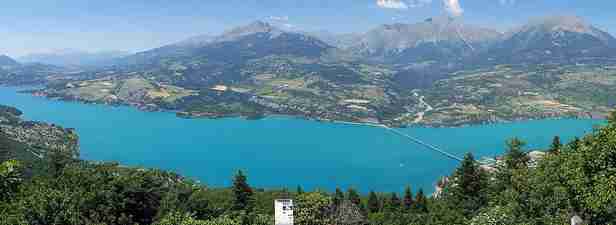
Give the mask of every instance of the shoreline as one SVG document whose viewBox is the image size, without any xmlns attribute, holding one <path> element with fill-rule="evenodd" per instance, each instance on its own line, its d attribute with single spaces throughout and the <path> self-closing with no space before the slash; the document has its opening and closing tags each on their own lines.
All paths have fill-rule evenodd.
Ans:
<svg viewBox="0 0 616 225">
<path fill-rule="evenodd" d="M 357 121 L 348 121 L 317 118 L 300 115 L 284 114 L 277 114 L 277 113 L 258 115 L 254 117 L 247 115 L 242 115 L 238 113 L 214 115 L 213 113 L 201 113 L 206 116 L 194 116 L 189 112 L 162 108 L 158 106 L 153 107 L 146 105 L 142 105 L 135 103 L 108 103 L 75 99 L 69 99 L 58 97 L 52 97 L 36 93 L 41 90 L 39 86 L 14 86 L 0 85 L 0 87 L 15 88 L 16 93 L 26 94 L 35 97 L 43 98 L 50 101 L 55 101 L 75 103 L 87 105 L 100 105 L 108 107 L 129 107 L 144 112 L 155 112 L 172 113 L 178 118 L 190 120 L 195 119 L 203 119 L 214 120 L 230 118 L 239 118 L 245 120 L 257 120 L 280 117 L 285 117 L 323 123 L 329 123 L 356 126 L 364 126 L 376 128 L 381 128 L 385 127 L 402 129 L 407 128 L 462 128 L 488 125 L 505 124 L 544 120 L 561 120 L 565 119 L 584 120 L 605 120 L 605 115 L 600 118 L 593 118 L 590 111 L 585 113 L 589 117 L 571 116 L 541 117 L 517 118 L 513 120 L 487 121 L 465 122 L 450 125 L 440 124 L 425 124 L 427 123 L 394 125 L 381 123 L 373 123 Z M 34 87 L 36 89 L 28 89 Z M 211 114 L 210 116 L 205 114 Z"/>
</svg>

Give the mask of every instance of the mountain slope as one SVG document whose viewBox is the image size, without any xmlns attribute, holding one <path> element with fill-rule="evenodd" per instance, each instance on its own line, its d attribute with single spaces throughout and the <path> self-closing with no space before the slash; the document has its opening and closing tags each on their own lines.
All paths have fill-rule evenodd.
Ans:
<svg viewBox="0 0 616 225">
<path fill-rule="evenodd" d="M 511 63 L 524 62 L 538 63 L 559 60 L 571 61 L 581 58 L 596 57 L 611 57 L 615 56 L 614 51 L 616 44 L 616 39 L 609 34 L 589 24 L 581 18 L 572 16 L 556 16 L 545 18 L 531 22 L 520 28 L 510 32 L 505 36 L 504 40 L 488 52 L 486 56 L 498 62 L 507 62 Z"/>
<path fill-rule="evenodd" d="M 66 49 L 45 53 L 39 53 L 27 55 L 19 58 L 19 61 L 26 63 L 39 63 L 52 65 L 59 66 L 96 66 L 111 62 L 113 59 L 129 55 L 129 53 L 120 51 L 87 52 L 76 50 Z"/>
<path fill-rule="evenodd" d="M 0 68 L 9 67 L 15 67 L 20 65 L 17 61 L 13 59 L 8 56 L 4 55 L 0 55 Z"/>
<path fill-rule="evenodd" d="M 315 38 L 297 33 L 283 31 L 265 22 L 257 21 L 248 25 L 232 29 L 218 36 L 213 37 L 206 35 L 196 37 L 177 43 L 137 54 L 126 59 L 135 63 L 147 63 L 145 64 L 157 63 L 163 59 L 184 60 L 188 60 L 201 57 L 216 61 L 227 60 L 248 59 L 264 57 L 270 55 L 291 55 L 303 57 L 318 58 L 331 46 Z"/>
<path fill-rule="evenodd" d="M 129 71 L 139 71 L 152 73 L 159 80 L 197 89 L 217 84 L 239 82 L 247 77 L 242 77 L 242 68 L 251 61 L 272 57 L 284 57 L 298 60 L 317 61 L 333 47 L 313 37 L 297 33 L 283 31 L 267 23 L 258 21 L 247 25 L 233 29 L 215 37 L 202 36 L 185 41 L 144 52 L 122 59 L 122 63 L 129 66 Z"/>
<path fill-rule="evenodd" d="M 448 61 L 474 54 L 488 47 L 500 38 L 501 34 L 496 31 L 463 24 L 461 22 L 451 18 L 431 18 L 422 22 L 414 24 L 399 24 L 383 25 L 364 34 L 355 41 L 356 44 L 349 49 L 365 57 L 384 62 L 402 63 L 406 63 L 431 60 L 442 61 Z"/>
</svg>

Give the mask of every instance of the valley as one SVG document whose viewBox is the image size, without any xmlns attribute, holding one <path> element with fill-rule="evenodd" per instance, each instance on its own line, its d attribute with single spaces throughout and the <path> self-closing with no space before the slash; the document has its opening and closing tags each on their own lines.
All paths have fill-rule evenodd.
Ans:
<svg viewBox="0 0 616 225">
<path fill-rule="evenodd" d="M 115 105 L 130 105 L 146 111 L 171 111 L 184 118 L 210 118 L 241 117 L 256 119 L 272 115 L 288 115 L 323 121 L 340 121 L 379 124 L 395 127 L 418 126 L 444 127 L 548 118 L 604 118 L 608 111 L 616 105 L 613 94 L 615 89 L 616 39 L 579 18 L 570 16 L 558 16 L 530 22 L 526 25 L 506 33 L 466 24 L 453 18 L 431 18 L 418 23 L 383 25 L 362 34 L 336 36 L 288 31 L 260 21 L 231 29 L 219 36 L 200 36 L 162 47 L 114 59 L 107 65 L 77 69 L 40 64 L 21 64 L 5 58 L 0 84 L 11 85 L 35 85 L 44 87 L 30 92 L 35 95 L 62 100 Z"/>
<path fill-rule="evenodd" d="M 0 57 L 0 225 L 442 225 L 616 225 L 616 23 L 610 9 L 616 8 L 616 1 L 419 0 L 251 1 L 138 1 L 23 0 L 3 2 L 1 18 L 8 22 L 1 28 Z"/>
</svg>

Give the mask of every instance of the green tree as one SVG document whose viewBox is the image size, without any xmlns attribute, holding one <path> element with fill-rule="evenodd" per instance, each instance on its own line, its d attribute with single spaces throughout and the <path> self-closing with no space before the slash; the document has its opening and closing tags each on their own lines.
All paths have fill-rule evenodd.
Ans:
<svg viewBox="0 0 616 225">
<path fill-rule="evenodd" d="M 17 193 L 19 186 L 23 181 L 22 172 L 23 168 L 22 164 L 18 161 L 14 160 L 8 160 L 0 164 L 0 202 L 5 202 L 10 200 Z"/>
<path fill-rule="evenodd" d="M 368 209 L 370 213 L 376 213 L 380 211 L 380 202 L 378 197 L 374 191 L 370 191 L 368 198 Z"/>
<path fill-rule="evenodd" d="M 410 185 L 407 185 L 405 188 L 403 200 L 404 208 L 405 210 L 409 210 L 413 208 L 414 202 L 412 191 Z"/>
<path fill-rule="evenodd" d="M 595 130 L 592 135 L 585 137 L 577 149 L 563 155 L 563 163 L 559 164 L 563 173 L 566 182 L 576 198 L 575 199 L 580 205 L 579 209 L 591 219 L 591 224 L 616 224 L 616 135 L 616 121 L 612 120 L 608 125 L 602 128 Z M 612 113 L 612 119 L 615 119 L 615 113 Z"/>
<path fill-rule="evenodd" d="M 507 151 L 505 155 L 505 162 L 507 169 L 517 169 L 526 167 L 528 163 L 529 159 L 525 152 L 524 153 L 523 148 L 526 144 L 525 142 L 517 138 L 513 138 L 506 143 L 507 147 Z"/>
<path fill-rule="evenodd" d="M 562 148 L 562 144 L 559 136 L 555 136 L 550 147 L 549 152 L 553 154 L 559 154 Z"/>
<path fill-rule="evenodd" d="M 474 214 L 479 209 L 487 203 L 487 198 L 486 194 L 487 182 L 486 176 L 476 163 L 474 157 L 471 153 L 467 153 L 464 158 L 459 168 L 454 173 L 452 181 L 454 181 L 449 186 L 449 194 L 450 194 L 455 207 L 459 208 L 464 216 L 468 217 Z"/>
<path fill-rule="evenodd" d="M 513 216 L 514 212 L 510 209 L 505 208 L 500 206 L 489 208 L 480 213 L 476 216 L 471 219 L 468 224 L 473 225 L 506 225 L 519 224 L 514 215 Z"/>
<path fill-rule="evenodd" d="M 397 194 L 393 192 L 392 192 L 387 202 L 387 206 L 386 209 L 391 212 L 395 212 L 400 210 L 401 206 L 401 201 Z"/>
<path fill-rule="evenodd" d="M 71 155 L 62 152 L 56 151 L 50 151 L 47 156 L 46 158 L 47 160 L 48 170 L 51 175 L 55 177 L 60 177 L 64 169 L 65 168 L 71 163 L 75 161 Z"/>
<path fill-rule="evenodd" d="M 416 194 L 415 201 L 415 210 L 418 212 L 422 213 L 426 213 L 428 210 L 427 202 L 427 198 L 424 193 L 423 189 L 419 189 L 418 193 Z"/>
<path fill-rule="evenodd" d="M 577 137 L 575 137 L 573 141 L 571 141 L 568 145 L 569 149 L 573 151 L 579 150 L 579 148 L 581 144 L 581 140 Z"/>
<path fill-rule="evenodd" d="M 310 193 L 305 193 L 298 196 L 295 203 L 294 214 L 294 220 L 295 224 L 302 225 L 330 225 L 332 220 L 331 217 L 331 211 L 332 199 L 328 196 L 319 192 L 312 192 Z"/>
<path fill-rule="evenodd" d="M 343 193 L 339 187 L 337 187 L 335 191 L 334 197 L 333 199 L 334 205 L 337 209 L 340 206 L 345 199 L 344 193 Z"/>
<path fill-rule="evenodd" d="M 298 185 L 296 190 L 296 194 L 299 195 L 303 194 L 304 192 L 303 188 L 299 185 Z"/>
<path fill-rule="evenodd" d="M 357 191 L 353 188 L 352 187 L 348 189 L 347 194 L 347 198 L 354 204 L 361 208 L 361 200 L 360 196 Z"/>
<path fill-rule="evenodd" d="M 234 196 L 233 207 L 234 210 L 248 210 L 250 209 L 253 196 L 253 191 L 247 182 L 247 178 L 241 170 L 238 171 L 233 180 L 233 192 Z"/>
<path fill-rule="evenodd" d="M 523 150 L 525 143 L 521 140 L 517 138 L 514 138 L 506 142 L 507 150 L 504 156 L 504 164 L 500 164 L 498 167 L 498 171 L 495 175 L 495 181 L 493 182 L 491 194 L 496 199 L 503 200 L 503 194 L 502 193 L 511 188 L 513 184 L 513 178 L 515 173 L 521 173 L 517 170 L 528 168 L 528 163 L 529 159 L 527 155 Z M 507 202 L 513 199 L 508 199 Z"/>
<path fill-rule="evenodd" d="M 339 225 L 361 225 L 365 224 L 365 220 L 364 215 L 360 208 L 355 204 L 348 200 L 344 200 L 341 204 L 336 210 L 333 216 L 332 224 Z"/>
</svg>

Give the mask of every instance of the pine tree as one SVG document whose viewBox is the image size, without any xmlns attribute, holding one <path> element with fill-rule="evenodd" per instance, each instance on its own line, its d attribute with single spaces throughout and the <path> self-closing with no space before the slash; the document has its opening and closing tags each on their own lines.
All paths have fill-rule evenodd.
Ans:
<svg viewBox="0 0 616 225">
<path fill-rule="evenodd" d="M 368 202 L 368 209 L 370 213 L 376 213 L 380 211 L 380 203 L 378 197 L 374 191 L 372 191 L 369 193 Z"/>
<path fill-rule="evenodd" d="M 421 213 L 425 213 L 428 211 L 427 208 L 427 199 L 424 193 L 423 189 L 420 189 L 417 194 L 415 200 L 415 209 L 416 211 Z"/>
<path fill-rule="evenodd" d="M 335 191 L 335 194 L 333 199 L 334 205 L 336 208 L 340 207 L 340 206 L 344 200 L 345 197 L 344 194 L 338 186 Z"/>
<path fill-rule="evenodd" d="M 406 210 L 410 210 L 413 206 L 414 203 L 412 191 L 410 186 L 406 186 L 403 201 L 405 211 Z"/>
<path fill-rule="evenodd" d="M 559 136 L 555 136 L 550 147 L 549 152 L 553 154 L 557 154 L 560 153 L 561 149 L 562 149 L 562 145 Z"/>
<path fill-rule="evenodd" d="M 233 206 L 234 210 L 246 210 L 250 209 L 250 206 L 252 201 L 253 191 L 251 187 L 247 184 L 247 178 L 240 169 L 235 176 L 233 182 L 233 187 L 234 199 Z"/>
<path fill-rule="evenodd" d="M 299 185 L 298 185 L 296 190 L 296 194 L 299 195 L 303 194 L 304 192 L 303 188 Z"/>
<path fill-rule="evenodd" d="M 361 200 L 359 195 L 355 189 L 353 188 L 349 188 L 347 192 L 347 196 L 350 201 L 355 204 L 358 205 L 361 203 Z"/>
<path fill-rule="evenodd" d="M 568 144 L 569 148 L 570 149 L 574 151 L 578 150 L 580 148 L 581 144 L 581 140 L 577 137 L 575 137 L 575 139 Z"/>
<path fill-rule="evenodd" d="M 508 170 L 515 169 L 524 168 L 527 166 L 529 159 L 525 152 L 523 151 L 523 147 L 527 144 L 518 138 L 514 138 L 507 142 L 507 146 L 508 150 L 505 156 L 505 164 Z"/>
<path fill-rule="evenodd" d="M 391 193 L 391 198 L 390 196 L 389 202 L 388 204 L 390 208 L 388 209 L 391 211 L 396 211 L 400 209 L 401 205 L 401 201 L 397 195 L 396 193 Z"/>
<path fill-rule="evenodd" d="M 456 207 L 460 209 L 464 216 L 470 216 L 487 203 L 487 197 L 484 190 L 487 188 L 487 183 L 485 179 L 485 175 L 476 163 L 472 154 L 467 152 L 460 166 L 454 173 L 453 181 L 455 184 L 450 187 L 450 193 Z"/>
<path fill-rule="evenodd" d="M 73 161 L 72 157 L 64 153 L 55 151 L 52 151 L 47 154 L 47 158 L 46 159 L 48 163 L 48 171 L 55 177 L 59 177 L 62 175 L 63 171 L 67 166 L 68 165 L 72 163 Z"/>
<path fill-rule="evenodd" d="M 365 209 L 361 202 L 361 200 L 360 196 L 357 191 L 353 188 L 349 188 L 347 193 L 347 197 L 349 200 L 351 202 L 361 209 L 363 211 Z"/>
</svg>

